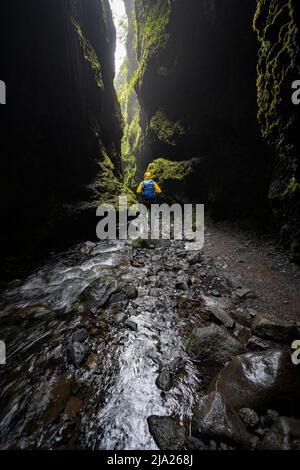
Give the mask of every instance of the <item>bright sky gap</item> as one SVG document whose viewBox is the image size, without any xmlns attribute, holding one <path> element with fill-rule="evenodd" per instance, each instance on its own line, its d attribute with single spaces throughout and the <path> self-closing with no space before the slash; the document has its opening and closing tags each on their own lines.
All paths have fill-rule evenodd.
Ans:
<svg viewBox="0 0 300 470">
<path fill-rule="evenodd" d="M 122 64 L 126 56 L 126 49 L 124 44 L 122 41 L 122 33 L 119 25 L 122 19 L 127 19 L 126 12 L 123 0 L 110 0 L 110 3 L 113 15 L 114 21 L 117 31 L 117 38 L 115 58 L 116 76 L 117 76 L 120 70 Z"/>
</svg>

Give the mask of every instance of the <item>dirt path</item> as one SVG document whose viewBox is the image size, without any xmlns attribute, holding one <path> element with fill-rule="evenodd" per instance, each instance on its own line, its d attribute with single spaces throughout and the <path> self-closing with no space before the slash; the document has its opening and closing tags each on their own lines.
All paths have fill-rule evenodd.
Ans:
<svg viewBox="0 0 300 470">
<path fill-rule="evenodd" d="M 208 258 L 212 259 L 222 273 L 232 284 L 234 288 L 249 288 L 255 292 L 257 298 L 248 300 L 248 305 L 261 311 L 273 313 L 283 319 L 299 320 L 300 312 L 300 266 L 290 263 L 287 255 L 280 251 L 273 242 L 268 239 L 233 227 L 228 224 L 222 223 L 217 224 L 207 223 L 205 240 L 205 252 Z"/>
</svg>

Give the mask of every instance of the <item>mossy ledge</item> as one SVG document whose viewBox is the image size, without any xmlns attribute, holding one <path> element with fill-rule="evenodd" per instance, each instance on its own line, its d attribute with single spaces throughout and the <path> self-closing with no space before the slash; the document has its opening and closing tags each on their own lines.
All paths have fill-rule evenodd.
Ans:
<svg viewBox="0 0 300 470">
<path fill-rule="evenodd" d="M 169 118 L 164 110 L 161 107 L 152 118 L 149 125 L 150 131 L 154 133 L 156 137 L 162 142 L 168 145 L 175 146 L 178 138 L 185 134 L 185 130 L 184 126 L 180 120 L 173 121 Z"/>
<path fill-rule="evenodd" d="M 183 180 L 192 173 L 192 165 L 191 161 L 172 161 L 162 158 L 158 158 L 149 164 L 147 171 L 151 172 L 154 179 L 163 187 L 166 182 L 171 181 L 181 181 Z"/>
</svg>

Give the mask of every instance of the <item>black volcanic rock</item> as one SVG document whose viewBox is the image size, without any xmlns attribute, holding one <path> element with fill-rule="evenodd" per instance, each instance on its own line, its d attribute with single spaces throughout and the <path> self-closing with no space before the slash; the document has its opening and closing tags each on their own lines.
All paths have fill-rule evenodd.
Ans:
<svg viewBox="0 0 300 470">
<path fill-rule="evenodd" d="M 122 132 L 120 110 L 113 85 L 114 71 L 115 29 L 108 0 L 53 0 L 49 2 L 16 0 L 2 2 L 0 27 L 3 50 L 1 57 L 1 79 L 7 83 L 7 105 L 1 107 L 1 160 L 0 185 L 2 193 L 0 205 L 4 222 L 2 231 L 1 250 L 7 254 L 14 248 L 14 254 L 31 252 L 47 246 L 54 246 L 88 234 L 94 236 L 96 223 L 95 210 L 99 196 L 94 186 L 100 180 L 104 169 L 98 164 L 108 157 L 114 166 L 114 176 L 120 178 L 120 149 Z"/>
</svg>

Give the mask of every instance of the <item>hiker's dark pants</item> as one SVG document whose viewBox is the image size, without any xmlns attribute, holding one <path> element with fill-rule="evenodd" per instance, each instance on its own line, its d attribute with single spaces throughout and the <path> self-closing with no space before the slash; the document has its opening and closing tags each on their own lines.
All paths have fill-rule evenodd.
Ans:
<svg viewBox="0 0 300 470">
<path fill-rule="evenodd" d="M 152 200 L 146 199 L 142 199 L 142 204 L 146 206 L 148 210 L 150 210 L 152 205 L 157 203 L 156 199 L 150 199 Z"/>
</svg>

